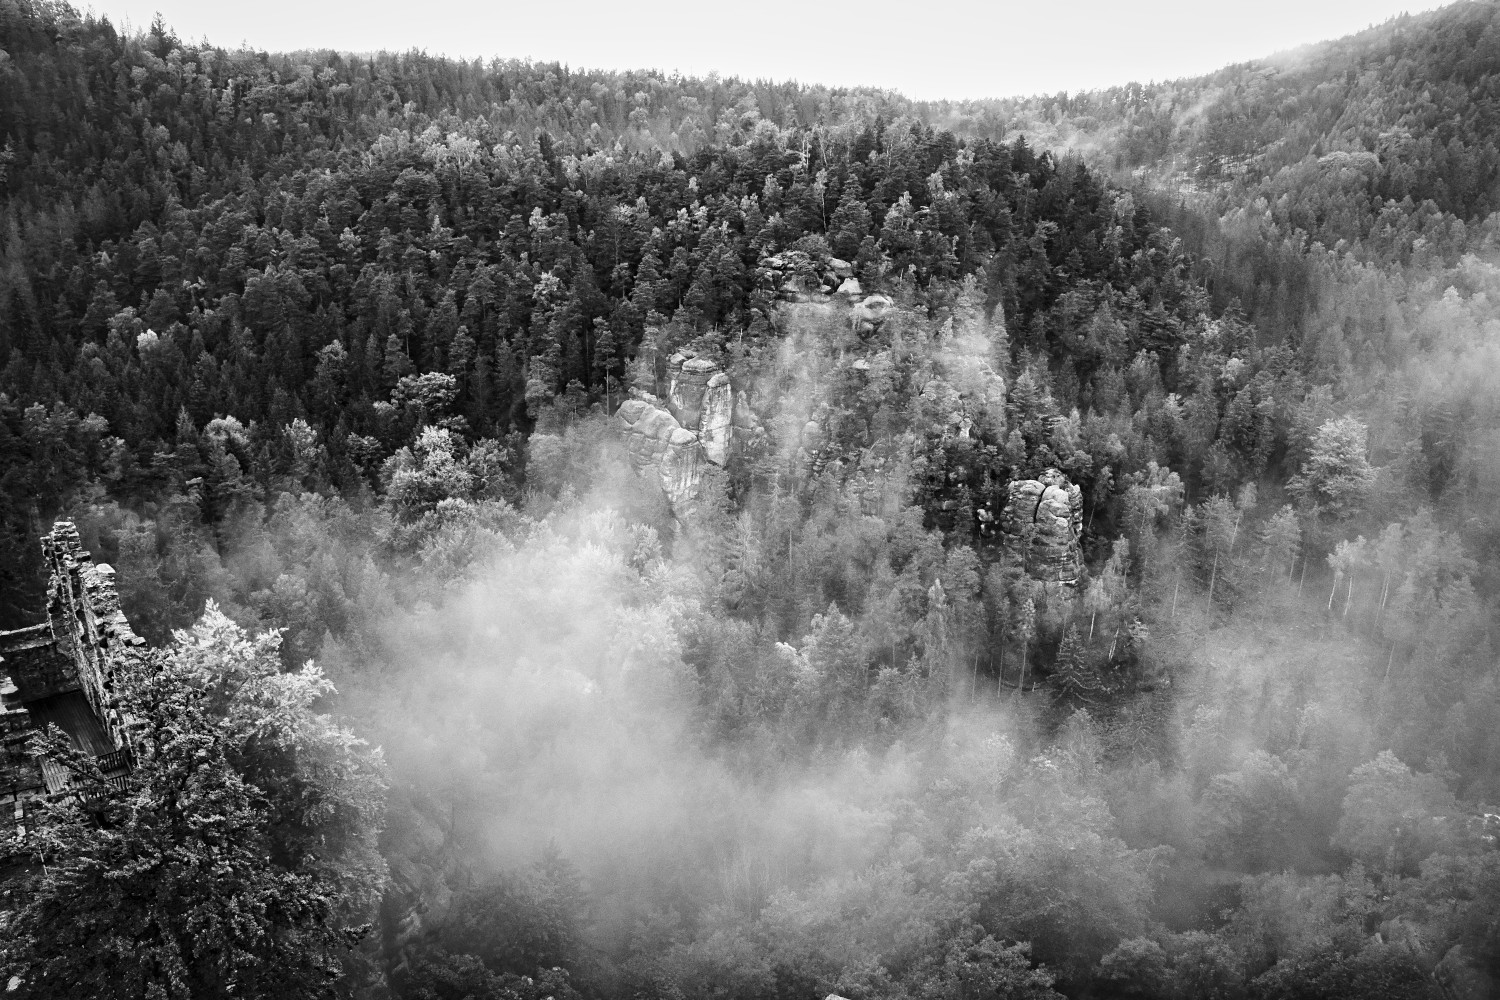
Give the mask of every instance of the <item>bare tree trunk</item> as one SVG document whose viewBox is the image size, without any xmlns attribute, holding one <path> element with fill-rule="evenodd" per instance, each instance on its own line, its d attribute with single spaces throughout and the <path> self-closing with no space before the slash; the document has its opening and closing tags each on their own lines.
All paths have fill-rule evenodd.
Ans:
<svg viewBox="0 0 1500 1000">
<path fill-rule="evenodd" d="M 1214 560 L 1212 566 L 1211 573 L 1210 588 L 1208 594 L 1208 605 L 1210 616 L 1212 615 L 1212 600 L 1216 579 L 1216 575 L 1218 556 L 1219 553 L 1215 552 Z"/>
<path fill-rule="evenodd" d="M 1174 621 L 1175 619 L 1178 593 L 1179 592 L 1181 571 L 1179 567 L 1174 584 L 1174 589 L 1171 616 Z"/>
<path fill-rule="evenodd" d="M 1306 573 L 1308 559 L 1304 556 L 1301 574 L 1299 580 L 1298 595 L 1299 599 L 1302 596 Z"/>
<path fill-rule="evenodd" d="M 1347 619 L 1352 598 L 1352 587 L 1354 580 L 1354 574 L 1352 570 L 1350 571 L 1348 584 L 1346 590 L 1346 604 L 1343 614 L 1343 618 Z"/>
<path fill-rule="evenodd" d="M 1094 632 L 1096 617 L 1097 617 L 1097 609 L 1091 611 L 1091 619 L 1089 636 L 1089 640 L 1091 643 Z"/>
</svg>

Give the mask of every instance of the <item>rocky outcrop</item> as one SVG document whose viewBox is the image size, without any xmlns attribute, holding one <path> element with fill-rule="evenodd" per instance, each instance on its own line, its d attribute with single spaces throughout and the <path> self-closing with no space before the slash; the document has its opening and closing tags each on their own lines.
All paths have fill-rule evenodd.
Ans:
<svg viewBox="0 0 1500 1000">
<path fill-rule="evenodd" d="M 854 305 L 851 314 L 852 327 L 855 333 L 862 337 L 868 336 L 881 328 L 894 306 L 893 302 L 889 297 L 877 294 L 868 296 Z"/>
<path fill-rule="evenodd" d="M 1081 548 L 1082 508 L 1081 490 L 1056 469 L 1049 469 L 1036 479 L 1012 481 L 1009 485 L 1007 503 L 998 521 L 1008 565 L 1044 583 L 1076 586 L 1082 570 Z"/>
<path fill-rule="evenodd" d="M 673 415 L 683 427 L 694 429 L 698 428 L 703 400 L 709 382 L 719 371 L 718 365 L 709 360 L 677 354 L 668 361 L 668 405 Z"/>
<path fill-rule="evenodd" d="M 736 386 L 716 362 L 687 350 L 674 354 L 660 370 L 655 363 L 656 340 L 648 335 L 635 368 L 642 373 L 631 390 L 632 397 L 617 409 L 614 421 L 637 471 L 657 477 L 674 507 L 691 500 L 709 466 L 726 467 L 763 458 L 772 444 L 766 428 L 748 404 L 745 386 Z M 787 317 L 814 318 L 814 329 L 834 332 L 829 345 L 838 352 L 838 362 L 863 375 L 871 370 L 858 339 L 879 330 L 896 309 L 892 300 L 884 295 L 864 295 L 848 263 L 832 258 L 819 258 L 801 251 L 789 251 L 763 259 L 762 277 L 784 302 L 777 309 Z M 812 413 L 792 433 L 792 440 L 776 440 L 796 476 L 819 475 L 829 463 L 843 460 L 828 441 L 849 437 L 840 421 L 828 422 L 829 413 Z M 967 436 L 974 421 L 961 413 L 953 419 L 957 435 Z M 847 313 L 856 338 L 837 329 Z M 843 360 L 846 350 L 856 353 L 852 361 Z"/>
<path fill-rule="evenodd" d="M 698 430 L 700 443 L 707 461 L 722 467 L 727 464 L 732 452 L 734 433 L 734 395 L 728 375 L 717 371 L 706 384 L 699 408 Z"/>
<path fill-rule="evenodd" d="M 615 421 L 625 440 L 628 453 L 637 472 L 654 472 L 674 507 L 693 498 L 708 464 L 726 466 L 735 448 L 738 425 L 744 423 L 746 433 L 758 426 L 749 415 L 742 421 L 736 412 L 734 391 L 727 375 L 712 361 L 678 353 L 669 360 L 667 400 L 663 401 L 647 393 L 640 393 L 623 403 L 616 412 Z"/>
<path fill-rule="evenodd" d="M 788 250 L 762 259 L 758 269 L 758 275 L 763 287 L 768 288 L 781 300 L 792 302 L 829 301 L 835 294 L 849 297 L 861 295 L 860 283 L 853 275 L 853 265 L 837 258 L 820 256 L 799 250 Z"/>
<path fill-rule="evenodd" d="M 632 465 L 638 472 L 656 474 L 669 500 L 675 504 L 684 502 L 693 495 L 699 476 L 700 446 L 697 434 L 683 428 L 669 410 L 653 397 L 644 394 L 620 404 L 614 419 L 622 433 Z"/>
</svg>

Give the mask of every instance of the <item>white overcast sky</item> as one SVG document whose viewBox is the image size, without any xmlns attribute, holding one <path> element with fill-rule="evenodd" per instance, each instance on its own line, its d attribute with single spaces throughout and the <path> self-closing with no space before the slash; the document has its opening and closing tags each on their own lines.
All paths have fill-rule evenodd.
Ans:
<svg viewBox="0 0 1500 1000">
<path fill-rule="evenodd" d="M 915 98 L 974 98 L 1088 89 L 1120 83 L 1187 76 L 1355 31 L 1405 11 L 1414 12 L 1440 5 L 1426 0 L 997 0 L 991 2 L 799 0 L 581 0 L 519 3 L 514 0 L 291 0 L 82 0 L 98 14 L 144 29 L 158 10 L 183 40 L 278 51 L 323 47 L 355 52 L 411 49 L 462 57 L 527 57 L 589 68 L 652 68 L 698 75 L 715 70 L 726 76 L 893 88 Z"/>
</svg>

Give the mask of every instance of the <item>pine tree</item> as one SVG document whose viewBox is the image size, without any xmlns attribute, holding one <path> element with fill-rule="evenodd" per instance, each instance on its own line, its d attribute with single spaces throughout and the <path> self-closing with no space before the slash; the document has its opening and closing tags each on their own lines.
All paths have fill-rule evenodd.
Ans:
<svg viewBox="0 0 1500 1000">
<path fill-rule="evenodd" d="M 1086 662 L 1086 651 L 1073 624 L 1069 624 L 1060 643 L 1056 661 L 1049 679 L 1057 700 L 1070 703 L 1091 701 L 1103 691 L 1103 683 L 1096 670 Z"/>
<path fill-rule="evenodd" d="M 871 234 L 872 218 L 864 200 L 864 194 L 857 176 L 851 174 L 841 191 L 838 205 L 829 221 L 828 230 L 828 240 L 834 256 L 852 263 L 859 255 L 861 243 Z"/>
</svg>

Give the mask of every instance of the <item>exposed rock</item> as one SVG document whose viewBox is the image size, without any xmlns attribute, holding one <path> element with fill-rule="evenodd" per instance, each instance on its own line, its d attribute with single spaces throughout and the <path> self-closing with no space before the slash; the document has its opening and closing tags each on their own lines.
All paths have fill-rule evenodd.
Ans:
<svg viewBox="0 0 1500 1000">
<path fill-rule="evenodd" d="M 703 393 L 699 410 L 699 438 L 706 460 L 721 467 L 727 464 L 732 450 L 734 431 L 734 396 L 728 375 L 717 371 L 709 380 Z"/>
<path fill-rule="evenodd" d="M 853 268 L 848 262 L 832 257 L 820 257 L 798 250 L 790 250 L 761 259 L 758 274 L 763 287 L 773 290 L 781 300 L 793 302 L 827 302 L 832 294 L 847 280 L 852 280 Z"/>
<path fill-rule="evenodd" d="M 719 371 L 718 365 L 711 361 L 676 353 L 668 362 L 668 405 L 673 415 L 683 427 L 695 430 L 699 427 L 699 420 L 704 394 L 710 381 Z"/>
<path fill-rule="evenodd" d="M 712 361 L 678 353 L 669 360 L 669 384 L 666 403 L 642 392 L 621 404 L 614 417 L 624 436 L 628 453 L 637 472 L 655 471 L 669 500 L 676 506 L 695 496 L 707 463 L 723 466 L 728 462 L 735 443 L 736 419 L 735 395 L 728 376 Z"/>
<path fill-rule="evenodd" d="M 672 432 L 667 449 L 660 466 L 660 476 L 664 491 L 674 506 L 685 503 L 695 496 L 704 471 L 702 449 L 697 435 L 683 428 L 679 428 Z"/>
<path fill-rule="evenodd" d="M 1047 469 L 1038 479 L 1013 481 L 1009 484 L 1007 504 L 1000 518 L 1000 529 L 1009 564 L 1016 569 L 1022 569 L 1033 578 L 1046 583 L 1075 585 L 1081 573 L 1081 547 L 1082 507 L 1081 490 L 1056 469 Z"/>
<path fill-rule="evenodd" d="M 851 317 L 854 332 L 862 336 L 877 331 L 884 322 L 894 305 L 893 301 L 887 296 L 877 294 L 868 296 L 853 307 Z"/>
<path fill-rule="evenodd" d="M 837 289 L 837 294 L 851 298 L 851 299 L 858 298 L 863 295 L 863 290 L 857 278 L 849 277 L 844 279 Z"/>
<path fill-rule="evenodd" d="M 615 419 L 624 436 L 627 452 L 635 469 L 642 473 L 654 472 L 659 478 L 664 491 L 674 504 L 689 499 L 697 485 L 694 475 L 697 469 L 699 448 L 697 435 L 684 429 L 670 412 L 644 397 L 637 397 L 626 401 L 616 410 Z"/>
<path fill-rule="evenodd" d="M 798 463 L 804 471 L 809 471 L 815 475 L 822 471 L 823 463 L 822 447 L 825 441 L 825 433 L 822 423 L 815 419 L 810 419 L 804 424 L 799 436 L 797 457 Z"/>
</svg>

